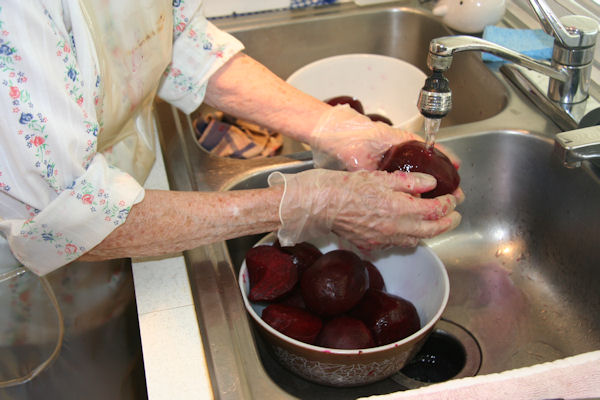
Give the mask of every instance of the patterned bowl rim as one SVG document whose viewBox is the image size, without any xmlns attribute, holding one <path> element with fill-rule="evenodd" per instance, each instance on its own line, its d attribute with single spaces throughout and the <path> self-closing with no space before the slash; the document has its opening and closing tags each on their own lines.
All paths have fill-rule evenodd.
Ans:
<svg viewBox="0 0 600 400">
<path fill-rule="evenodd" d="M 442 301 L 435 315 L 424 325 L 416 332 L 399 341 L 393 342 L 386 345 L 362 349 L 352 349 L 352 350 L 328 348 L 305 343 L 285 335 L 268 325 L 255 311 L 245 292 L 245 279 L 244 275 L 247 270 L 245 259 L 240 269 L 238 277 L 238 282 L 246 309 L 255 321 L 264 329 L 271 334 L 283 341 L 309 351 L 332 354 L 349 355 L 357 355 L 372 354 L 385 351 L 402 346 L 417 339 L 426 333 L 437 323 L 445 309 L 448 302 L 450 285 L 447 271 L 444 265 L 435 252 L 425 245 L 419 244 L 429 252 L 441 274 L 442 278 L 444 292 Z M 269 244 L 273 242 L 273 235 L 272 232 L 257 242 L 255 246 L 262 244 Z"/>
</svg>

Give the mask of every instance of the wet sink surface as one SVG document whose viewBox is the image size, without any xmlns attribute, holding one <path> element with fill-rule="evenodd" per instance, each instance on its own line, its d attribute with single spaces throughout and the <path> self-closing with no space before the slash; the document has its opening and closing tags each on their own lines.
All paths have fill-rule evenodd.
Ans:
<svg viewBox="0 0 600 400">
<path fill-rule="evenodd" d="M 451 294 L 445 317 L 466 327 L 476 338 L 481 346 L 483 359 L 480 373 L 495 372 L 542 362 L 600 348 L 600 293 L 597 289 L 600 282 L 599 263 L 600 211 L 600 187 L 592 176 L 581 170 L 569 170 L 560 165 L 552 150 L 552 143 L 533 136 L 497 133 L 447 141 L 464 162 L 460 171 L 467 200 L 459 207 L 464 217 L 459 228 L 447 236 L 429 240 L 429 244 L 443 260 L 450 273 Z"/>
<path fill-rule="evenodd" d="M 492 373 L 553 360 L 600 348 L 600 301 L 598 263 L 600 259 L 600 225 L 591 221 L 600 221 L 600 186 L 591 175 L 582 170 L 569 170 L 561 166 L 554 154 L 552 142 L 532 135 L 510 132 L 495 132 L 444 141 L 461 159 L 461 185 L 466 195 L 466 201 L 458 207 L 464 219 L 456 230 L 425 242 L 440 256 L 448 270 L 451 288 L 449 303 L 443 316 L 444 320 L 457 324 L 470 333 L 479 345 L 480 354 L 466 354 L 467 358 L 480 357 L 479 374 Z M 263 361 L 274 379 L 291 394 L 302 398 L 314 394 L 314 398 L 358 396 L 401 389 L 393 379 L 358 389 L 332 389 L 310 384 L 280 370 L 265 350 L 262 341 L 258 339 Z M 229 240 L 228 247 L 234 267 L 238 268 L 247 250 L 260 236 Z M 232 188 L 264 187 L 269 171 L 263 171 L 236 184 Z"/>
</svg>

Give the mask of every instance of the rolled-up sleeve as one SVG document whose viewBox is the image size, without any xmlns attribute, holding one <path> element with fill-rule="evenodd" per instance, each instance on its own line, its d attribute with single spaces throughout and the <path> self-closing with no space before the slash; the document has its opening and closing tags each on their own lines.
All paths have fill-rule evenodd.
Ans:
<svg viewBox="0 0 600 400">
<path fill-rule="evenodd" d="M 76 51 L 73 38 L 62 22 L 62 11 L 55 2 L 34 7 L 24 7 L 17 1 L 7 1 L 0 9 L 0 21 L 3 30 L 0 39 L 0 233 L 9 244 L 12 253 L 23 264 L 37 274 L 44 275 L 74 260 L 99 243 L 125 220 L 132 206 L 143 199 L 144 190 L 130 175 L 109 165 L 102 154 L 97 153 L 97 138 L 100 128 L 96 115 L 95 103 L 97 99 L 97 72 L 86 51 L 89 47 L 83 45 Z"/>
<path fill-rule="evenodd" d="M 199 9 L 190 17 L 182 13 L 178 7 L 174 7 L 174 40 L 172 61 L 164 74 L 158 94 L 162 99 L 170 103 L 187 113 L 194 111 L 202 102 L 205 95 L 207 83 L 211 75 L 230 59 L 234 55 L 243 49 L 242 43 L 229 34 L 219 29 L 204 17 Z M 186 10 L 190 9 L 189 4 Z"/>
<path fill-rule="evenodd" d="M 107 164 L 102 154 L 97 154 L 85 172 L 41 210 L 33 212 L 34 216 L 27 219 L 8 219 L 0 222 L 0 229 L 7 234 L 9 245 L 14 256 L 22 263 L 38 275 L 44 275 L 77 258 L 98 244 L 118 226 L 124 222 L 132 206 L 143 199 L 144 192 L 141 186 L 129 175 Z"/>
</svg>

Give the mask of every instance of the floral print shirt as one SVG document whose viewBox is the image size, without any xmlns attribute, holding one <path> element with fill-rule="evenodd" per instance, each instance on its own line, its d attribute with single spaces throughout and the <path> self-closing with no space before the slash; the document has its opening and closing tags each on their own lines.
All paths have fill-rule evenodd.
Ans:
<svg viewBox="0 0 600 400">
<path fill-rule="evenodd" d="M 97 107 L 102 97 L 102 55 L 97 53 L 79 0 L 8 0 L 0 2 L 0 107 L 2 111 L 0 137 L 0 241 L 7 241 L 15 258 L 38 275 L 44 275 L 74 260 L 99 243 L 126 220 L 132 206 L 143 199 L 144 190 L 136 180 L 109 161 L 111 154 L 98 152 L 98 139 L 103 133 L 103 122 L 112 116 Z M 168 67 L 140 83 L 141 90 L 150 90 L 160 83 L 159 96 L 186 112 L 191 112 L 202 103 L 208 77 L 244 46 L 231 36 L 219 30 L 202 16 L 200 0 L 161 0 L 173 8 L 167 20 L 173 29 L 164 29 L 165 34 L 172 35 L 172 53 L 163 55 L 171 59 L 163 60 Z M 127 12 L 115 12 L 114 28 L 135 27 L 140 21 Z M 88 0 L 113 10 L 130 7 L 124 0 Z M 130 68 L 134 77 L 136 65 L 162 55 L 146 54 L 132 61 Z M 114 48 L 117 53 L 131 50 Z"/>
</svg>

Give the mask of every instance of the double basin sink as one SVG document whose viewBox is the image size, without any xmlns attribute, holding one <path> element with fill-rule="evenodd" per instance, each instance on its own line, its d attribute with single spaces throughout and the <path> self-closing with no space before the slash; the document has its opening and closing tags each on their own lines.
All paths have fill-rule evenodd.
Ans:
<svg viewBox="0 0 600 400">
<path fill-rule="evenodd" d="M 505 371 L 600 349 L 600 199 L 600 180 L 592 168 L 565 169 L 554 152 L 553 136 L 559 129 L 495 70 L 485 65 L 477 54 L 460 54 L 447 74 L 453 93 L 454 106 L 438 136 L 461 160 L 460 176 L 466 199 L 458 208 L 464 218 L 457 230 L 425 241 L 445 263 L 450 279 L 451 294 L 447 307 L 431 340 L 429 360 L 439 358 L 439 365 L 446 365 L 446 356 L 454 367 L 451 373 L 441 371 L 440 380 Z M 237 272 L 246 252 L 262 235 L 254 235 L 200 247 L 184 253 L 215 398 L 353 398 L 415 388 L 432 380 L 430 373 L 406 371 L 378 383 L 355 388 L 331 388 L 307 382 L 279 366 L 247 316 L 237 284 Z M 401 58 L 428 72 L 425 63 L 429 40 L 452 34 L 426 7 L 414 1 L 364 7 L 346 3 L 320 8 L 276 12 L 218 20 L 214 22 L 237 37 L 246 45 L 246 52 L 284 79 L 299 67 L 321 58 L 345 53 L 375 53 Z M 267 176 L 275 170 L 290 173 L 312 168 L 311 154 L 298 143 L 286 141 L 282 155 L 265 159 L 239 160 L 215 157 L 202 150 L 195 141 L 192 122 L 202 110 L 186 115 L 165 103 L 158 103 L 156 108 L 161 144 L 172 190 L 235 190 L 265 187 Z"/>
</svg>

